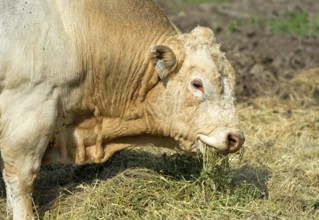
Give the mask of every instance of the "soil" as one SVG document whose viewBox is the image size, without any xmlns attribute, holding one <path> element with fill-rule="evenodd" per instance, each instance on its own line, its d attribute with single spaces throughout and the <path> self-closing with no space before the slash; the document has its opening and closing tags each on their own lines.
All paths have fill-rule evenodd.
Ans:
<svg viewBox="0 0 319 220">
<path fill-rule="evenodd" d="M 319 41 L 318 37 L 303 37 L 285 34 L 268 30 L 266 24 L 272 20 L 281 17 L 286 11 L 297 10 L 308 12 L 311 18 L 319 15 L 319 1 L 307 0 L 302 1 L 296 0 L 233 0 L 228 3 L 214 3 L 196 4 L 176 3 L 177 1 L 156 0 L 158 3 L 169 16 L 172 21 L 184 32 L 188 32 L 198 25 L 211 27 L 214 31 L 218 42 L 220 42 L 223 50 L 237 73 L 237 85 L 236 92 L 238 101 L 246 101 L 252 98 L 267 95 L 280 95 L 287 94 L 287 91 L 283 91 L 288 81 L 296 77 L 303 70 L 319 67 Z M 319 85 L 315 85 L 315 91 L 319 91 Z"/>
</svg>

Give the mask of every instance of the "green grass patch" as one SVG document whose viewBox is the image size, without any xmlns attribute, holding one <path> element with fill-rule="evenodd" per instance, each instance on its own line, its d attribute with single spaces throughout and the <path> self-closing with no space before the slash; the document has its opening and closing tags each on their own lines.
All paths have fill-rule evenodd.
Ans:
<svg viewBox="0 0 319 220">
<path fill-rule="evenodd" d="M 241 25 L 239 21 L 235 21 L 231 22 L 228 26 L 228 30 L 232 33 L 238 32 L 240 29 Z"/>
<path fill-rule="evenodd" d="M 264 25 L 265 23 L 265 18 L 260 15 L 256 15 L 252 17 L 251 22 L 255 25 L 259 26 L 260 25 Z"/>
<path fill-rule="evenodd" d="M 301 11 L 288 11 L 280 18 L 271 21 L 267 24 L 267 28 L 272 31 L 276 31 L 284 33 L 297 35 L 302 36 L 319 36 L 319 16 L 318 16 L 314 19 L 310 18 L 309 14 L 307 12 Z"/>
</svg>

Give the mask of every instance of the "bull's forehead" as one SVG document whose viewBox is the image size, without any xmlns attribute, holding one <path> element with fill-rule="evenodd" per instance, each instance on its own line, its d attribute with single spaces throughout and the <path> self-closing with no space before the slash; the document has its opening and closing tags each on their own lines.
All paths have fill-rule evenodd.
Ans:
<svg viewBox="0 0 319 220">
<path fill-rule="evenodd" d="M 221 80 L 221 78 L 226 78 L 230 83 L 234 83 L 235 78 L 233 69 L 230 64 L 226 58 L 224 53 L 220 51 L 220 45 L 213 42 L 204 41 L 203 39 L 199 40 L 193 37 L 189 39 L 189 37 L 184 45 L 185 55 L 185 65 L 191 67 L 194 69 L 200 71 L 204 75 L 212 80 L 213 79 Z"/>
<path fill-rule="evenodd" d="M 234 72 L 224 54 L 220 49 L 220 45 L 215 42 L 212 38 L 207 38 L 203 36 L 195 36 L 191 34 L 185 34 L 182 38 L 183 46 L 184 44 L 185 60 L 188 65 L 192 65 L 200 68 L 205 69 L 210 72 L 217 74 L 221 74 L 227 77 L 233 77 Z"/>
<path fill-rule="evenodd" d="M 213 54 L 211 48 L 207 45 L 191 45 L 194 47 L 189 47 L 185 49 L 186 53 L 185 60 L 187 63 L 189 65 L 202 70 L 205 72 L 212 73 L 216 75 L 216 77 L 219 73 L 218 68 L 218 63 L 214 61 L 213 57 L 214 57 L 218 58 L 218 54 Z"/>
</svg>

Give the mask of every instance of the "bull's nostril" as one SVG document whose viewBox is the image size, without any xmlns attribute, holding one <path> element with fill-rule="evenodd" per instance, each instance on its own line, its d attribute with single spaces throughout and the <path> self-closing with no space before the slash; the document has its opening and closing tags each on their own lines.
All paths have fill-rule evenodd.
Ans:
<svg viewBox="0 0 319 220">
<path fill-rule="evenodd" d="M 232 134 L 229 134 L 228 137 L 228 144 L 230 148 L 236 148 L 238 146 L 239 142 L 240 142 L 238 137 Z"/>
<path fill-rule="evenodd" d="M 245 138 L 243 134 L 241 133 L 236 134 L 230 133 L 227 137 L 227 141 L 229 149 L 229 152 L 234 152 L 238 150 L 243 144 L 245 140 Z"/>
</svg>

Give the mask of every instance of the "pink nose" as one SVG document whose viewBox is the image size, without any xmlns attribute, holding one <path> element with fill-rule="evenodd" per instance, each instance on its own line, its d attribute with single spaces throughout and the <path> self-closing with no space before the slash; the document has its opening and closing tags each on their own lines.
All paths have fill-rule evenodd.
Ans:
<svg viewBox="0 0 319 220">
<path fill-rule="evenodd" d="M 243 133 L 244 132 L 238 131 L 236 132 L 232 132 L 227 135 L 228 152 L 231 153 L 238 151 L 244 143 L 245 141 L 245 137 Z"/>
<path fill-rule="evenodd" d="M 221 153 L 224 154 L 232 153 L 238 151 L 243 144 L 245 140 L 244 134 L 243 133 L 240 129 L 234 128 L 225 128 L 208 136 L 206 135 L 201 135 L 199 136 L 199 140 L 203 143 L 212 148 L 216 151 Z"/>
</svg>

